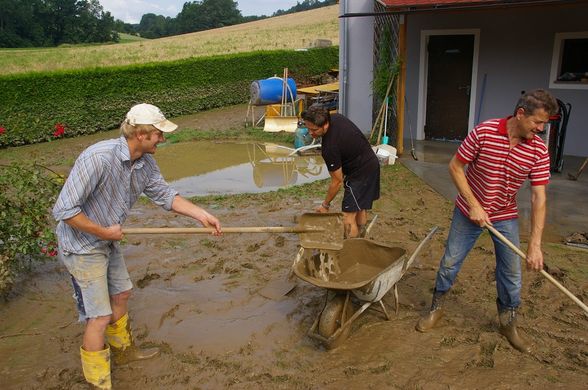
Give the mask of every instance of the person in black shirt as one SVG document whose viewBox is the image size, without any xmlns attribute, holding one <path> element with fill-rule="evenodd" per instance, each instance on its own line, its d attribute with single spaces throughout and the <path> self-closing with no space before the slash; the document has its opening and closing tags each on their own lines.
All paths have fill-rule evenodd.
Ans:
<svg viewBox="0 0 588 390">
<path fill-rule="evenodd" d="M 319 106 L 312 106 L 301 114 L 307 128 L 313 138 L 322 137 L 322 156 L 327 166 L 331 179 L 324 201 L 315 211 L 325 213 L 329 211 L 331 201 L 335 198 L 340 188 L 344 186 L 344 194 L 342 204 L 342 211 L 344 215 L 345 234 L 346 238 L 359 237 L 367 221 L 367 211 L 372 208 L 373 201 L 379 199 L 380 193 L 380 171 L 378 159 L 364 134 L 354 123 L 343 115 L 337 114 L 330 115 L 328 110 Z"/>
</svg>

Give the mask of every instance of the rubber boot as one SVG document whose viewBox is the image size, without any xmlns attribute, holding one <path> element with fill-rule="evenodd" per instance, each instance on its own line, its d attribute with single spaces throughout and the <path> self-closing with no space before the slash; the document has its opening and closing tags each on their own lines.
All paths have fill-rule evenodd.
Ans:
<svg viewBox="0 0 588 390">
<path fill-rule="evenodd" d="M 87 351 L 80 347 L 80 351 L 82 367 L 85 379 L 93 388 L 102 389 L 112 389 L 111 381 L 110 360 L 110 349 L 107 344 L 105 349 L 100 351 Z"/>
<path fill-rule="evenodd" d="M 431 307 L 428 313 L 424 316 L 420 318 L 416 326 L 416 330 L 420 332 L 426 332 L 431 330 L 443 316 L 444 310 L 442 306 L 445 299 L 446 292 L 439 292 L 435 290 L 433 295 Z"/>
<path fill-rule="evenodd" d="M 506 337 L 510 344 L 519 351 L 525 353 L 531 353 L 531 346 L 519 333 L 516 326 L 517 324 L 516 308 L 502 308 L 497 304 L 500 324 L 499 329 L 500 334 Z"/>
<path fill-rule="evenodd" d="M 157 356 L 159 353 L 159 348 L 155 348 L 141 349 L 135 346 L 132 336 L 129 320 L 128 313 L 124 313 L 126 314 L 113 324 L 108 324 L 106 331 L 106 339 L 112 350 L 113 354 L 113 361 L 118 365 L 123 365 L 134 361 L 148 359 Z"/>
</svg>

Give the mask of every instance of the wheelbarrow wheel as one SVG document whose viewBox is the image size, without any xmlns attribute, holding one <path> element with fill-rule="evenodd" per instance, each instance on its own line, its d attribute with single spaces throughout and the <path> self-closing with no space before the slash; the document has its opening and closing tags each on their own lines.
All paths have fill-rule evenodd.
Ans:
<svg viewBox="0 0 588 390">
<path fill-rule="evenodd" d="M 343 313 L 346 297 L 345 295 L 336 295 L 333 299 L 329 301 L 320 316 L 318 327 L 318 333 L 324 338 L 329 339 L 354 313 L 351 301 L 349 301 L 344 315 Z M 351 330 L 351 326 L 347 326 L 336 338 L 329 341 L 326 345 L 327 349 L 333 349 L 339 346 L 348 338 Z"/>
</svg>

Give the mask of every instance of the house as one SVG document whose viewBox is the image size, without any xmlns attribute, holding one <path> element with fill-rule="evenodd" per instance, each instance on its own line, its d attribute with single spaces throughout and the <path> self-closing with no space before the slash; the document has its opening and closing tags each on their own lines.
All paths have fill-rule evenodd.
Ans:
<svg viewBox="0 0 588 390">
<path fill-rule="evenodd" d="M 550 0 L 340 0 L 340 110 L 368 133 L 378 104 L 374 102 L 371 86 L 378 43 L 373 41 L 382 25 L 391 24 L 395 33 L 391 42 L 403 65 L 399 78 L 398 98 L 396 104 L 398 111 L 397 148 L 401 151 L 411 132 L 416 140 L 462 140 L 478 121 L 510 115 L 521 92 L 537 88 L 547 89 L 557 98 L 571 107 L 562 154 L 588 157 L 588 1 Z"/>
</svg>

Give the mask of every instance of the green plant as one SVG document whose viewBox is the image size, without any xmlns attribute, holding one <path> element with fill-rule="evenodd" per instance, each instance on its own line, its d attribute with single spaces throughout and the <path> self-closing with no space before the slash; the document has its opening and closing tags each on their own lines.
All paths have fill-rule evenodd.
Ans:
<svg viewBox="0 0 588 390">
<path fill-rule="evenodd" d="M 379 101 L 383 101 L 385 99 L 389 84 L 394 83 L 400 71 L 400 58 L 394 58 L 392 50 L 393 45 L 391 27 L 390 25 L 386 25 L 379 40 L 378 45 L 379 49 L 378 54 L 378 58 L 375 66 L 372 84 L 372 88 L 374 95 Z M 389 95 L 394 95 L 394 88 L 390 88 Z"/>
<path fill-rule="evenodd" d="M 4 130 L 0 135 L 0 148 L 49 141 L 57 137 L 71 137 L 116 128 L 131 105 L 140 102 L 157 104 L 167 116 L 174 117 L 218 107 L 248 102 L 250 82 L 280 73 L 287 66 L 290 70 L 290 75 L 296 80 L 323 73 L 338 64 L 338 47 L 331 47 L 304 51 L 266 51 L 196 58 L 160 63 L 143 64 L 130 66 L 5 76 L 0 77 L 0 125 Z"/>
<path fill-rule="evenodd" d="M 0 295 L 5 295 L 11 288 L 17 273 L 28 270 L 32 262 L 55 256 L 57 252 L 55 235 L 50 221 L 49 208 L 54 204 L 64 179 L 47 168 L 34 164 L 12 164 L 1 166 L 0 174 Z"/>
</svg>

